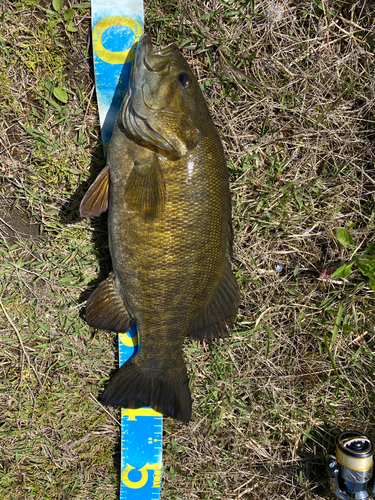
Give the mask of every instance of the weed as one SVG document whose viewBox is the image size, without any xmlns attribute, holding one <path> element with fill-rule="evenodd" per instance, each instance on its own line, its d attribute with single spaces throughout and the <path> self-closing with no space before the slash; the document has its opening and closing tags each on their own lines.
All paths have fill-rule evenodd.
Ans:
<svg viewBox="0 0 375 500">
<path fill-rule="evenodd" d="M 337 228 L 336 233 L 338 240 L 346 247 L 354 250 L 349 261 L 341 266 L 332 273 L 331 278 L 347 278 L 355 268 L 358 268 L 362 275 L 368 279 L 370 287 L 375 291 L 375 256 L 374 252 L 375 246 L 375 242 L 373 242 L 359 254 L 358 252 L 363 243 L 363 241 L 358 247 L 354 249 L 354 242 L 351 233 L 344 228 Z"/>
</svg>

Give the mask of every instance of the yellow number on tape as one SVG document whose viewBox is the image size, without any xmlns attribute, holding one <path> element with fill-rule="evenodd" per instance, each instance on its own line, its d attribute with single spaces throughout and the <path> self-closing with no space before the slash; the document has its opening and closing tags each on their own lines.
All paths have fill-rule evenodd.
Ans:
<svg viewBox="0 0 375 500">
<path fill-rule="evenodd" d="M 139 342 L 138 339 L 138 334 L 133 337 L 130 336 L 128 332 L 126 333 L 120 333 L 119 335 L 119 339 L 125 346 L 132 347 L 137 346 Z"/>
<path fill-rule="evenodd" d="M 160 487 L 161 471 L 162 466 L 160 463 L 150 464 L 146 463 L 146 465 L 139 469 L 138 469 L 141 474 L 141 478 L 135 482 L 131 481 L 128 477 L 130 471 L 136 468 L 128 464 L 127 464 L 121 475 L 122 482 L 128 487 L 134 489 L 138 489 L 144 487 L 148 480 L 148 470 L 154 470 L 154 478 L 153 487 Z"/>
</svg>

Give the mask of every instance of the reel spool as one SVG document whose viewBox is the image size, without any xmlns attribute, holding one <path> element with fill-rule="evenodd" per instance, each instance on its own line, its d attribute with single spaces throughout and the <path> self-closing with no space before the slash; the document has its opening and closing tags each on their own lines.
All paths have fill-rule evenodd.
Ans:
<svg viewBox="0 0 375 500">
<path fill-rule="evenodd" d="M 332 490 L 338 499 L 345 500 L 369 500 L 375 498 L 375 489 L 373 473 L 374 459 L 373 461 L 374 449 L 373 443 L 368 437 L 356 431 L 346 431 L 339 434 L 335 439 L 336 451 L 336 455 L 330 455 L 326 456 L 328 473 L 331 479 Z"/>
</svg>

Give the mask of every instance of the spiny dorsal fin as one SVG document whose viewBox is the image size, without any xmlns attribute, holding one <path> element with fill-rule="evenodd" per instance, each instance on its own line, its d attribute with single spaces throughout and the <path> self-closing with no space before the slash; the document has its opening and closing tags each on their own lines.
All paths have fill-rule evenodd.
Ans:
<svg viewBox="0 0 375 500">
<path fill-rule="evenodd" d="M 189 332 L 189 336 L 196 340 L 201 340 L 205 339 L 209 341 L 215 338 L 222 338 L 228 336 L 230 332 L 237 314 L 240 300 L 239 288 L 228 261 L 226 270 L 223 279 L 216 292 L 211 302 L 204 311 L 197 315 L 190 324 Z"/>
<path fill-rule="evenodd" d="M 116 289 L 114 276 L 112 272 L 106 280 L 101 282 L 88 299 L 86 309 L 86 320 L 89 325 L 95 328 L 113 331 L 117 333 L 129 331 L 133 323 Z"/>
<path fill-rule="evenodd" d="M 135 210 L 148 222 L 154 222 L 161 218 L 165 210 L 166 198 L 166 189 L 163 175 L 156 154 L 151 161 L 135 164 L 129 175 L 125 189 L 125 199 L 131 208 Z"/>
<path fill-rule="evenodd" d="M 107 210 L 108 206 L 109 182 L 109 168 L 107 165 L 100 173 L 88 190 L 85 195 L 81 202 L 80 207 L 80 217 L 91 217 L 98 216 Z"/>
</svg>

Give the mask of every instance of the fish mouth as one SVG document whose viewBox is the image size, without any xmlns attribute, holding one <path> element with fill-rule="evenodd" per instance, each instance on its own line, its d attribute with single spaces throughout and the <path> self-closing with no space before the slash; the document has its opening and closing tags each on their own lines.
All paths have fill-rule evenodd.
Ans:
<svg viewBox="0 0 375 500">
<path fill-rule="evenodd" d="M 143 103 L 148 110 L 160 111 L 163 108 L 157 105 L 151 105 L 147 96 L 148 92 L 146 83 L 149 73 L 161 76 L 168 75 L 173 58 L 178 51 L 177 45 L 173 43 L 166 47 L 159 49 L 154 49 L 150 35 L 145 34 L 140 37 L 137 47 L 136 56 L 132 69 L 129 86 L 131 97 L 131 102 L 138 91 L 143 97 Z"/>
<path fill-rule="evenodd" d="M 135 66 L 137 71 L 142 70 L 143 65 L 148 71 L 155 72 L 162 74 L 167 74 L 169 70 L 170 64 L 173 56 L 178 50 L 177 45 L 173 43 L 163 48 L 154 50 L 150 35 L 144 34 L 139 40 L 136 53 Z"/>
</svg>

